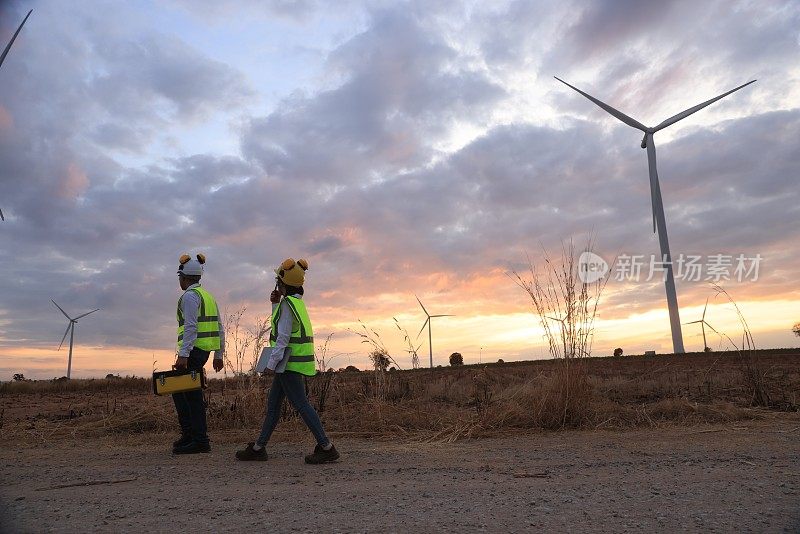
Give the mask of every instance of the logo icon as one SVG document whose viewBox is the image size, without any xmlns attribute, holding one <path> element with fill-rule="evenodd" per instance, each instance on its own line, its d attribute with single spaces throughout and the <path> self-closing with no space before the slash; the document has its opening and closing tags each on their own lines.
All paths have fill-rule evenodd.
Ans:
<svg viewBox="0 0 800 534">
<path fill-rule="evenodd" d="M 586 251 L 581 254 L 578 263 L 578 276 L 581 282 L 588 284 L 594 283 L 603 278 L 609 272 L 609 266 L 603 258 L 592 252 Z"/>
</svg>

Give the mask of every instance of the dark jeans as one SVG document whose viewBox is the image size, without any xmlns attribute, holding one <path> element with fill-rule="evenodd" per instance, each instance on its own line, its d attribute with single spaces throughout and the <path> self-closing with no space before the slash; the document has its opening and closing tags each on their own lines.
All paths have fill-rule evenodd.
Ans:
<svg viewBox="0 0 800 534">
<path fill-rule="evenodd" d="M 188 392 L 176 393 L 172 395 L 181 429 L 182 436 L 191 436 L 194 441 L 201 444 L 209 443 L 207 432 L 206 409 L 202 389 Z M 209 352 L 194 347 L 189 355 L 188 364 L 188 370 L 202 370 L 209 357 Z"/>
<path fill-rule="evenodd" d="M 256 442 L 260 446 L 266 445 L 279 421 L 281 408 L 284 398 L 288 398 L 289 402 L 297 411 L 316 439 L 319 445 L 326 446 L 329 442 L 318 415 L 306 397 L 303 378 L 302 374 L 290 371 L 275 374 L 267 401 L 267 411 L 261 432 Z"/>
</svg>

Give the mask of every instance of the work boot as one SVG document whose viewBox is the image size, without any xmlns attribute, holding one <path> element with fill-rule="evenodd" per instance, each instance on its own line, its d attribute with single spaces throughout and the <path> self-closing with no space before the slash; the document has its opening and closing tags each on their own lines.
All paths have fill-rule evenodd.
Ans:
<svg viewBox="0 0 800 534">
<path fill-rule="evenodd" d="M 254 447 L 254 442 L 249 442 L 245 449 L 237 451 L 235 454 L 236 459 L 242 461 L 265 461 L 268 459 L 265 447 L 264 447 L 256 451 L 253 447 Z"/>
<path fill-rule="evenodd" d="M 305 463 L 310 464 L 319 464 L 338 460 L 340 456 L 334 445 L 332 444 L 330 449 L 326 451 L 321 445 L 317 444 L 312 454 L 305 456 Z"/>
<path fill-rule="evenodd" d="M 187 444 L 173 449 L 173 454 L 179 455 L 186 454 L 208 453 L 212 450 L 209 443 L 200 443 L 192 441 Z"/>
<path fill-rule="evenodd" d="M 186 434 L 182 434 L 180 438 L 177 440 L 173 442 L 173 449 L 187 445 L 192 442 L 192 438 L 191 435 Z"/>
</svg>

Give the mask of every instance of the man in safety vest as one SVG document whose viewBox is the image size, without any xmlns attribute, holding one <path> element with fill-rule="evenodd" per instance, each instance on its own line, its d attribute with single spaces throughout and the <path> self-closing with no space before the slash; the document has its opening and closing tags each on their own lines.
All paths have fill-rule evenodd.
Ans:
<svg viewBox="0 0 800 534">
<path fill-rule="evenodd" d="M 194 259 L 185 253 L 180 259 L 178 274 L 180 286 L 184 292 L 179 299 L 177 309 L 178 330 L 177 335 L 177 357 L 174 368 L 202 371 L 211 351 L 215 351 L 213 366 L 216 372 L 222 369 L 225 343 L 223 326 L 220 319 L 218 306 L 213 296 L 200 285 L 205 259 L 204 254 L 197 254 Z M 210 453 L 210 445 L 207 433 L 206 408 L 202 390 L 172 394 L 175 405 L 181 430 L 181 437 L 173 443 L 173 454 Z"/>
<path fill-rule="evenodd" d="M 305 463 L 316 464 L 334 461 L 339 458 L 339 453 L 327 437 L 319 417 L 309 402 L 305 392 L 304 377 L 316 375 L 312 326 L 303 300 L 305 273 L 309 263 L 303 259 L 296 261 L 289 257 L 275 270 L 277 289 L 271 293 L 272 310 L 270 348 L 266 350 L 265 372 L 274 374 L 267 401 L 267 411 L 260 435 L 243 450 L 237 451 L 236 458 L 243 461 L 259 461 L 268 460 L 265 447 L 278 423 L 284 398 L 288 399 L 315 437 L 317 444 L 313 453 L 305 456 Z M 256 371 L 263 371 L 260 361 Z"/>
</svg>

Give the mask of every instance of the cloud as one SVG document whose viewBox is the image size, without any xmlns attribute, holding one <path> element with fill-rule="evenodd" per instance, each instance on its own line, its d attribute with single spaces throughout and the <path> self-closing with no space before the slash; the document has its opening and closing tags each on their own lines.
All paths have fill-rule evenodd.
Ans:
<svg viewBox="0 0 800 534">
<path fill-rule="evenodd" d="M 255 16 L 263 18 L 277 17 L 297 23 L 305 22 L 321 9 L 325 2 L 314 0 L 264 0 L 254 4 L 253 2 L 240 0 L 173 0 L 173 3 L 194 16 L 217 23 L 221 20 L 246 14 L 249 18 Z M 336 8 L 348 2 L 337 2 Z"/>
<path fill-rule="evenodd" d="M 453 121 L 485 112 L 488 106 L 502 96 L 503 91 L 480 73 L 463 68 L 451 68 L 458 55 L 443 40 L 422 30 L 417 20 L 401 10 L 376 12 L 371 28 L 338 47 L 330 56 L 329 68 L 341 73 L 344 81 L 339 87 L 311 96 L 287 99 L 276 112 L 266 117 L 253 119 L 243 134 L 242 143 L 245 156 L 257 161 L 268 175 L 301 184 L 312 182 L 319 186 L 332 183 L 363 182 L 425 164 L 436 154 L 430 144 L 453 126 Z"/>
</svg>

